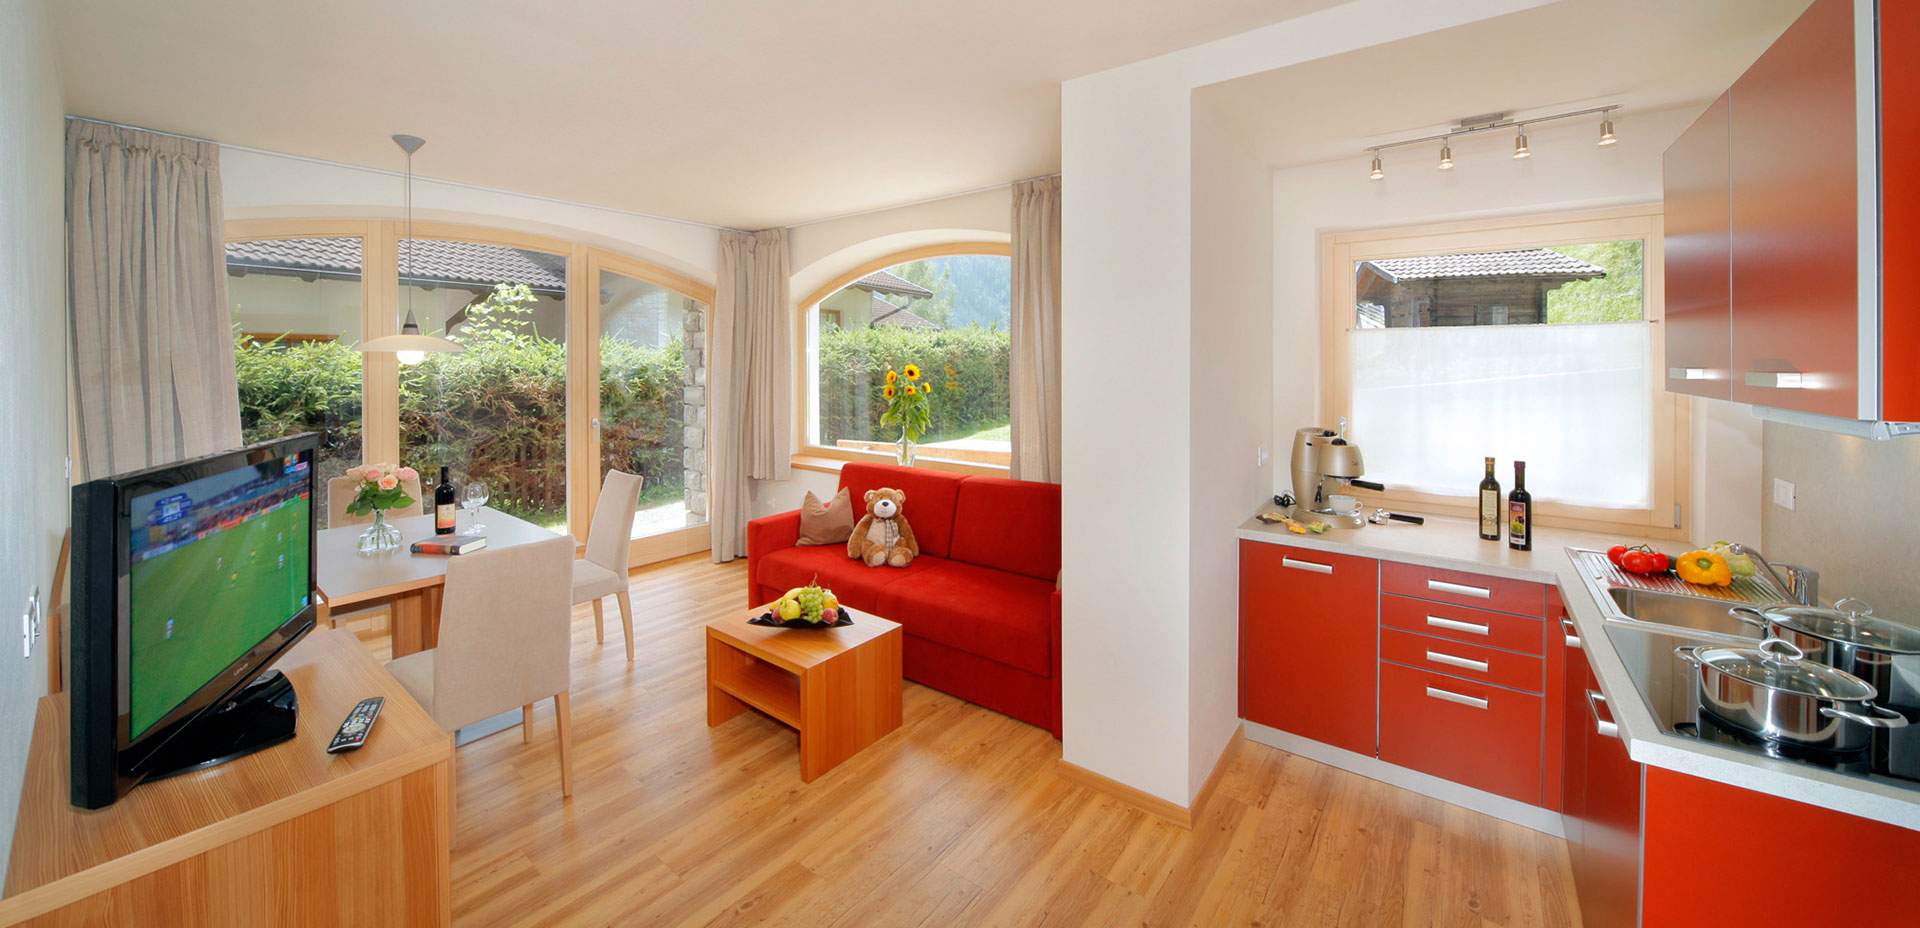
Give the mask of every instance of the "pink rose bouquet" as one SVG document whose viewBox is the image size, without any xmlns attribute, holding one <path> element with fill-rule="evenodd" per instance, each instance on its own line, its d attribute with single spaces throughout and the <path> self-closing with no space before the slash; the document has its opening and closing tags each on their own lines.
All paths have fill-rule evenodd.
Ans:
<svg viewBox="0 0 1920 928">
<path fill-rule="evenodd" d="M 395 468 L 387 463 L 374 463 L 348 469 L 345 475 L 359 481 L 355 497 L 345 510 L 350 514 L 365 515 L 378 510 L 400 509 L 416 505 L 418 501 L 399 488 L 402 480 L 418 482 L 417 472 L 411 467 Z"/>
</svg>

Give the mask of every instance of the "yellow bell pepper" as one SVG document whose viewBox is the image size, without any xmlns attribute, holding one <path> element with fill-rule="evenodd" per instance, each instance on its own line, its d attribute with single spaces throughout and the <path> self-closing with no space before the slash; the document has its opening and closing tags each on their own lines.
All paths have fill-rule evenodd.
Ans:
<svg viewBox="0 0 1920 928">
<path fill-rule="evenodd" d="M 1732 571 L 1725 557 L 1715 551 L 1697 550 L 1682 555 L 1676 560 L 1675 569 L 1681 579 L 1690 583 L 1715 586 L 1729 586 L 1733 581 Z"/>
</svg>

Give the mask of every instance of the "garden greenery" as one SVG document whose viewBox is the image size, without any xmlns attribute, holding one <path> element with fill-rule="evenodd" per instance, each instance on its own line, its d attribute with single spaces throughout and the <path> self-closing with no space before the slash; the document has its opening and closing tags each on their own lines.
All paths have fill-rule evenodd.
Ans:
<svg viewBox="0 0 1920 928">
<path fill-rule="evenodd" d="M 841 439 L 891 442 L 899 438 L 899 425 L 890 428 L 882 423 L 888 404 L 883 394 L 886 373 L 915 363 L 924 371 L 921 385 L 931 390 L 929 406 L 931 425 L 919 440 L 928 443 L 964 437 L 1009 422 L 1010 333 L 973 326 L 939 330 L 882 326 L 855 330 L 826 329 L 819 338 L 819 404 L 821 443 L 830 446 Z"/>
</svg>

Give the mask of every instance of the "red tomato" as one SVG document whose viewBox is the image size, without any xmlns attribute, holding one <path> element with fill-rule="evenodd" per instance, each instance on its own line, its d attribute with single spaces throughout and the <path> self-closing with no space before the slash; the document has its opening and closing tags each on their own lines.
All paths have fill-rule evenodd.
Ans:
<svg viewBox="0 0 1920 928">
<path fill-rule="evenodd" d="M 1653 571 L 1655 562 L 1652 555 L 1642 551 L 1629 551 L 1622 557 L 1622 565 L 1627 571 L 1637 574 L 1645 574 Z"/>
<path fill-rule="evenodd" d="M 1653 552 L 1651 556 L 1654 562 L 1651 572 L 1664 572 L 1668 570 L 1671 562 L 1669 556 L 1660 552 Z"/>
<path fill-rule="evenodd" d="M 1617 566 L 1624 566 L 1623 562 L 1623 558 L 1629 549 L 1625 544 L 1618 544 L 1610 548 L 1607 552 L 1607 556 L 1612 563 Z"/>
</svg>

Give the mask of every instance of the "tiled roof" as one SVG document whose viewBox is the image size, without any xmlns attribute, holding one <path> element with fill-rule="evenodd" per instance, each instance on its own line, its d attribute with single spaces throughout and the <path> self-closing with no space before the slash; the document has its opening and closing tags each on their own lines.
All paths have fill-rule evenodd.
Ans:
<svg viewBox="0 0 1920 928">
<path fill-rule="evenodd" d="M 1572 279 L 1589 279 L 1606 277 L 1605 269 L 1546 248 L 1373 260 L 1366 262 L 1391 281 L 1454 278 L 1510 277 L 1552 277 Z"/>
<path fill-rule="evenodd" d="M 874 272 L 853 282 L 850 286 L 875 291 L 893 293 L 918 297 L 932 297 L 932 292 L 920 286 L 883 270 Z"/>
<path fill-rule="evenodd" d="M 422 239 L 415 241 L 410 274 L 407 240 L 400 241 L 399 262 L 404 278 L 411 282 L 491 287 L 495 283 L 524 284 L 535 290 L 562 294 L 565 290 L 565 257 L 489 244 L 444 240 Z M 227 243 L 226 250 L 228 266 L 266 273 L 325 273 L 357 276 L 360 272 L 361 244 L 358 238 L 308 238 Z"/>
<path fill-rule="evenodd" d="M 872 299 L 872 326 L 891 326 L 922 329 L 941 329 L 940 325 L 874 295 Z"/>
</svg>

